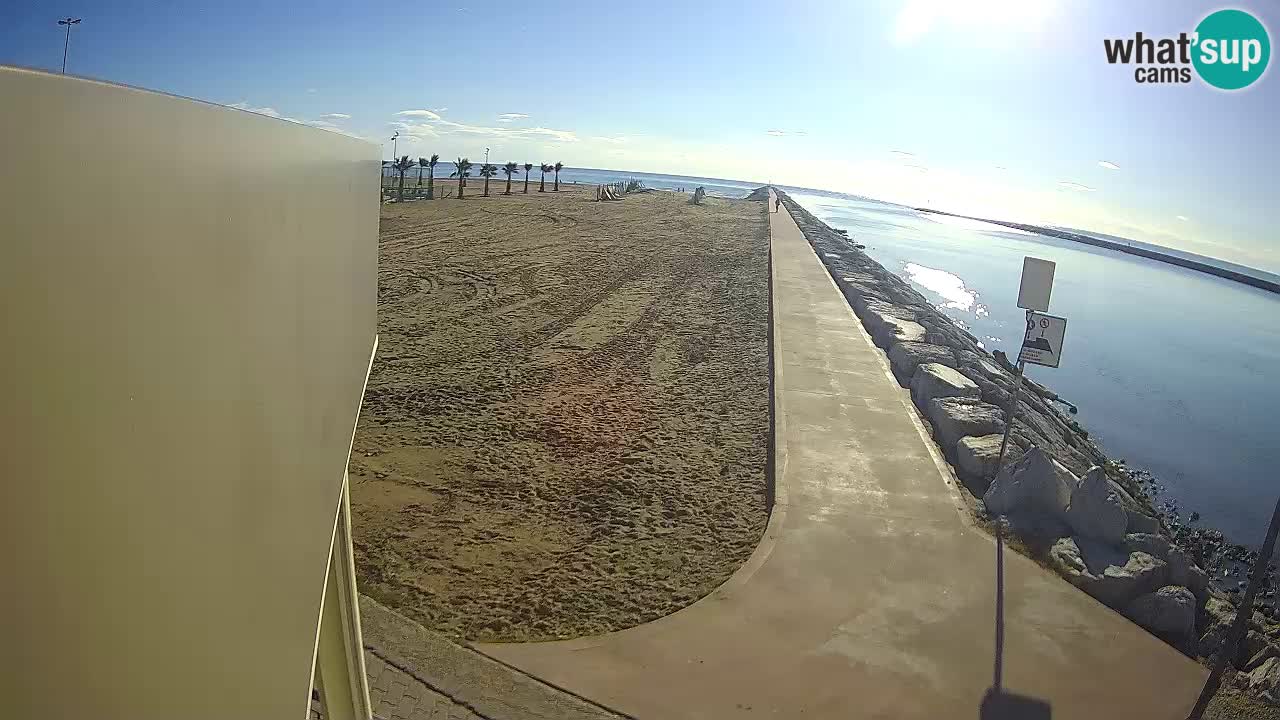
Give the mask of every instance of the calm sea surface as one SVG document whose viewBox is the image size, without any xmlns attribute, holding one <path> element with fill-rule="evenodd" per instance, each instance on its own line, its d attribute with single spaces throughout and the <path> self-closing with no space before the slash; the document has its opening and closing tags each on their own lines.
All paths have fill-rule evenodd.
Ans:
<svg viewBox="0 0 1280 720">
<path fill-rule="evenodd" d="M 1068 318 L 1061 369 L 1030 366 L 1027 373 L 1080 407 L 1079 420 L 1111 455 L 1152 472 L 1165 484 L 1164 499 L 1176 501 L 1184 516 L 1193 510 L 1237 542 L 1259 544 L 1280 490 L 1280 436 L 1271 417 L 1280 400 L 1280 295 L 1190 270 L 1113 251 L 973 221 L 926 214 L 896 206 L 798 191 L 794 199 L 833 227 L 845 228 L 878 261 L 903 277 L 992 348 L 1015 354 L 1023 326 L 1023 311 L 1015 307 L 1022 258 L 1028 254 L 1058 263 L 1050 312 Z"/>
<path fill-rule="evenodd" d="M 1260 542 L 1280 490 L 1280 434 L 1274 417 L 1280 409 L 1280 295 L 1156 261 L 976 221 L 925 214 L 903 207 L 818 191 L 787 188 L 796 201 L 833 227 L 843 228 L 879 262 L 905 279 L 991 348 L 1014 354 L 1023 329 L 1023 311 L 1015 307 L 1022 257 L 1029 255 L 1055 261 L 1057 266 L 1050 313 L 1069 318 L 1061 369 L 1030 367 L 1027 373 L 1079 407 L 1079 420 L 1110 455 L 1156 474 L 1165 487 L 1163 499 L 1177 503 L 1183 516 L 1194 510 L 1234 541 L 1256 546 Z M 633 178 L 660 189 L 705 187 L 711 196 L 742 197 L 761 183 L 620 171 L 564 169 L 560 182 L 604 183 Z"/>
</svg>

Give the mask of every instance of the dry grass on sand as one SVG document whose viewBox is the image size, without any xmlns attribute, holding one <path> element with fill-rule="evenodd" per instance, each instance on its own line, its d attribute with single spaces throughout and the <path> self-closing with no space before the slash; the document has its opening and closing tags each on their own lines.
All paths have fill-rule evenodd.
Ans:
<svg viewBox="0 0 1280 720">
<path fill-rule="evenodd" d="M 699 208 L 672 192 L 631 195 L 621 202 L 594 203 L 589 186 L 502 196 L 503 182 L 493 182 L 490 198 L 480 197 L 480 182 L 470 182 L 466 198 L 385 205 L 382 215 L 379 285 L 380 351 L 372 372 L 350 466 L 357 563 L 361 589 L 433 629 L 470 638 L 510 640 L 581 636 L 633 626 L 685 607 L 727 579 L 752 553 L 765 525 L 765 461 L 768 442 L 768 249 L 763 203 L 712 199 Z"/>
</svg>

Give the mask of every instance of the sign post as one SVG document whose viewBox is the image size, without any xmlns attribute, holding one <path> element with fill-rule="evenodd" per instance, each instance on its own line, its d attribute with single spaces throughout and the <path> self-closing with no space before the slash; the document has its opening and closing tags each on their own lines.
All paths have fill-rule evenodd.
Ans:
<svg viewBox="0 0 1280 720">
<path fill-rule="evenodd" d="M 1025 256 L 1019 291 L 1018 306 L 1026 310 L 1026 327 L 1018 358 L 1009 408 L 1006 413 L 1007 422 L 1001 445 L 996 471 L 997 476 L 1002 469 L 1016 414 L 1026 362 L 1057 368 L 1059 364 L 1067 319 L 1043 314 L 1048 310 L 1056 264 L 1052 262 Z"/>
<path fill-rule="evenodd" d="M 1049 305 L 1056 263 L 1032 257 L 1024 257 L 1024 262 L 1019 291 L 1018 307 L 1033 311 L 1047 312 Z"/>
<path fill-rule="evenodd" d="M 1059 367 L 1062 348 L 1067 322 L 1066 318 L 1035 312 L 1027 312 L 1027 326 L 1020 357 L 1021 361 L 1055 368 Z"/>
</svg>

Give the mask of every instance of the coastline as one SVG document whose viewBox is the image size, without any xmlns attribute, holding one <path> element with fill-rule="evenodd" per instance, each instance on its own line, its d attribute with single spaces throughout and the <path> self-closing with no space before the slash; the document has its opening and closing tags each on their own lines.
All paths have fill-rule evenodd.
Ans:
<svg viewBox="0 0 1280 720">
<path fill-rule="evenodd" d="M 1083 428 L 1054 405 L 1062 400 L 1047 388 L 1025 377 L 1004 472 L 994 475 L 1000 439 L 1013 385 L 1011 367 L 1001 352 L 989 353 L 908 283 L 865 254 L 854 240 L 825 224 L 776 187 L 774 188 L 876 344 L 885 351 L 899 383 L 912 391 L 912 400 L 967 492 L 966 502 L 980 523 L 992 531 L 997 513 L 986 508 L 987 490 L 1023 471 L 1025 464 L 1055 465 L 1081 488 L 1089 478 L 1106 477 L 1102 497 L 1124 509 L 1119 545 L 1101 550 L 1093 538 L 1079 537 L 1071 529 L 1038 542 L 1035 533 L 1013 526 L 1023 544 L 1018 550 L 1057 572 L 1065 580 L 1134 621 L 1189 656 L 1207 663 L 1221 647 L 1241 582 L 1240 566 L 1256 558 L 1255 551 L 1226 543 L 1219 531 L 1190 527 L 1153 507 L 1151 492 L 1155 479 L 1108 457 Z M 1278 616 L 1274 603 L 1274 574 L 1269 574 L 1263 585 L 1266 602 L 1256 603 L 1244 654 L 1235 663 L 1243 681 L 1266 660 L 1266 653 L 1280 654 L 1280 627 L 1270 621 Z M 1176 635 L 1152 629 L 1134 609 L 1134 585 L 1143 593 L 1185 593 L 1194 605 L 1194 624 Z M 1138 581 L 1118 594 L 1105 584 L 1119 576 Z M 1102 473 L 1088 472 L 1096 465 Z"/>
<path fill-rule="evenodd" d="M 1280 294 L 1280 283 L 1198 261 L 1152 250 L 1111 241 L 1096 237 L 1043 226 L 982 218 L 920 207 L 913 209 L 919 212 L 968 219 L 1006 227 L 1032 233 L 1104 248 L 1177 266 L 1229 280 L 1270 292 Z"/>
</svg>

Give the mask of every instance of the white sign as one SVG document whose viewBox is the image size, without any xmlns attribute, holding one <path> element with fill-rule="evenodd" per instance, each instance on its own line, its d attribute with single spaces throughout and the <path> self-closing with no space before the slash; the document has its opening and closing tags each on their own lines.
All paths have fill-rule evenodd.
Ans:
<svg viewBox="0 0 1280 720">
<path fill-rule="evenodd" d="M 1028 314 L 1027 325 L 1020 356 L 1022 362 L 1057 368 L 1059 364 L 1065 335 L 1066 318 L 1034 312 Z"/>
<path fill-rule="evenodd" d="M 1049 306 L 1056 263 L 1028 256 L 1024 258 L 1024 262 L 1017 305 L 1021 308 L 1039 312 L 1046 312 Z"/>
</svg>

